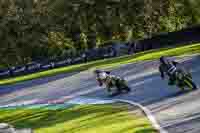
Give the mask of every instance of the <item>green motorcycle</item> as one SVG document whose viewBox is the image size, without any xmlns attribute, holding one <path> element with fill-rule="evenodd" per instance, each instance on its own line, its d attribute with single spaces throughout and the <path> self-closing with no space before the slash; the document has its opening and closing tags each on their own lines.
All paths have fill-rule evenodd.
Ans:
<svg viewBox="0 0 200 133">
<path fill-rule="evenodd" d="M 125 79 L 118 77 L 119 78 L 114 77 L 113 80 L 111 77 L 111 80 L 107 85 L 106 89 L 108 93 L 109 96 L 111 97 L 116 96 L 122 93 L 127 93 L 131 91 L 131 89 L 128 85 L 127 81 Z"/>
<path fill-rule="evenodd" d="M 197 86 L 194 82 L 192 78 L 192 76 L 189 72 L 185 72 L 181 70 L 177 70 L 175 73 L 176 77 L 176 83 L 177 87 L 179 87 L 182 91 L 183 89 L 183 91 L 187 89 L 192 90 L 196 90 L 197 88 Z"/>
</svg>

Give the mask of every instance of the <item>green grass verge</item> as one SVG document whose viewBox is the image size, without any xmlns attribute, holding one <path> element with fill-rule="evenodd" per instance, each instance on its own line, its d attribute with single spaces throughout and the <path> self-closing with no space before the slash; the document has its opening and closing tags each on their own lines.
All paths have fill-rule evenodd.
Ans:
<svg viewBox="0 0 200 133">
<path fill-rule="evenodd" d="M 4 68 L 1 64 L 0 67 L 0 69 L 3 69 Z"/>
<path fill-rule="evenodd" d="M 123 105 L 112 105 L 109 104 L 105 105 L 79 105 L 71 107 L 71 108 L 55 110 L 39 109 L 20 109 L 0 110 L 0 121 L 11 124 L 18 129 L 25 128 L 32 128 L 34 131 L 34 133 L 156 133 L 156 132 L 147 118 L 143 115 L 136 113 L 130 113 L 127 106 Z"/>
<path fill-rule="evenodd" d="M 147 60 L 151 60 L 156 59 L 163 55 L 168 56 L 176 56 L 184 54 L 189 54 L 200 53 L 200 44 L 192 44 L 194 45 L 179 46 L 181 47 L 173 48 L 165 48 L 147 51 L 138 53 L 134 55 L 130 55 L 114 58 L 107 59 L 103 60 L 93 61 L 85 64 L 81 64 L 64 67 L 36 73 L 28 75 L 11 78 L 2 80 L 0 80 L 0 85 L 10 84 L 27 80 L 44 77 L 51 76 L 62 73 L 67 73 L 77 71 L 81 71 L 86 70 L 90 68 L 101 68 L 116 67 L 122 64 L 132 63 L 134 62 Z"/>
</svg>

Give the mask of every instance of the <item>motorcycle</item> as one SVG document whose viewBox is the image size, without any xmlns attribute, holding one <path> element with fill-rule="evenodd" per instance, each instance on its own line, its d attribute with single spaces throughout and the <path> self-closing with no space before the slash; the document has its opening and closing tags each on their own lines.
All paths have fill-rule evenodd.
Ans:
<svg viewBox="0 0 200 133">
<path fill-rule="evenodd" d="M 178 87 L 183 91 L 185 91 L 187 89 L 192 90 L 196 90 L 197 88 L 197 86 L 194 82 L 192 78 L 192 76 L 189 72 L 185 72 L 182 70 L 178 70 L 175 72 L 176 78 L 176 82 L 175 82 L 177 87 Z"/>
<path fill-rule="evenodd" d="M 113 81 L 108 83 L 107 88 L 106 86 L 107 93 L 108 91 L 108 96 L 111 97 L 116 96 L 122 93 L 127 93 L 131 91 L 131 89 L 128 85 L 127 81 L 126 80 L 122 78 L 118 78 L 118 79 L 113 82 Z"/>
</svg>

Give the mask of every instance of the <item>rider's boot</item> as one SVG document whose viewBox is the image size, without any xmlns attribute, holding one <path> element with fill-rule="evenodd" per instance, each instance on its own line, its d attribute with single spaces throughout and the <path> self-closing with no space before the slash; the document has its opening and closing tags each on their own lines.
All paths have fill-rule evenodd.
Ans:
<svg viewBox="0 0 200 133">
<path fill-rule="evenodd" d="M 126 92 L 130 92 L 132 90 L 128 87 L 125 88 Z"/>
<path fill-rule="evenodd" d="M 185 89 L 182 85 L 182 87 L 178 87 L 183 91 L 185 91 Z"/>
</svg>

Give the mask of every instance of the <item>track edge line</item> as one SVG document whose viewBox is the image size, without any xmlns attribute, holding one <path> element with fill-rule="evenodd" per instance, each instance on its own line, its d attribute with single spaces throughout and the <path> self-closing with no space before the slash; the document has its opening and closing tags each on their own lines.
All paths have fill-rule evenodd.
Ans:
<svg viewBox="0 0 200 133">
<path fill-rule="evenodd" d="M 160 126 L 155 118 L 149 109 L 138 103 L 132 101 L 120 99 L 112 99 L 115 100 L 117 102 L 123 102 L 139 107 L 141 110 L 142 108 L 142 110 L 150 121 L 155 129 L 159 131 L 161 133 L 168 133 L 165 129 Z"/>
</svg>

